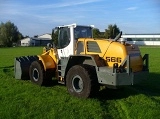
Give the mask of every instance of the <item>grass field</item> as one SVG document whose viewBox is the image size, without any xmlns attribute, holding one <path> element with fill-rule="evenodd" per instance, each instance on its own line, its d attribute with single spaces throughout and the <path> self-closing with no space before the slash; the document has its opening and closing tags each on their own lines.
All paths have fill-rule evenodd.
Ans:
<svg viewBox="0 0 160 119">
<path fill-rule="evenodd" d="M 160 47 L 140 47 L 142 54 L 148 53 L 150 58 L 149 62 L 150 64 L 150 74 L 147 81 L 139 85 L 133 86 L 128 86 L 121 89 L 117 90 L 102 89 L 99 94 L 96 98 L 88 99 L 79 99 L 75 97 L 70 96 L 67 91 L 65 86 L 55 84 L 49 87 L 41 87 L 33 84 L 27 80 L 18 80 L 14 79 L 13 73 L 13 69 L 14 57 L 19 56 L 34 55 L 39 54 L 43 51 L 41 47 L 32 47 L 18 48 L 0 48 L 0 119 L 62 119 L 160 119 Z"/>
</svg>

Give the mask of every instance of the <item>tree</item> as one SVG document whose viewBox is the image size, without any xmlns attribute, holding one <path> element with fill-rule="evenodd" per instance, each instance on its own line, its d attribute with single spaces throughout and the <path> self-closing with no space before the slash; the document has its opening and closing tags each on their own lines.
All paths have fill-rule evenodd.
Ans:
<svg viewBox="0 0 160 119">
<path fill-rule="evenodd" d="M 34 35 L 34 38 L 38 38 L 38 35 Z"/>
<path fill-rule="evenodd" d="M 100 32 L 98 28 L 94 28 L 93 31 L 93 38 L 99 38 L 100 36 Z"/>
<path fill-rule="evenodd" d="M 93 38 L 104 38 L 104 33 L 99 31 L 99 29 L 98 28 L 94 28 L 93 31 Z"/>
<path fill-rule="evenodd" d="M 109 39 L 113 39 L 120 33 L 120 29 L 118 28 L 116 24 L 112 25 L 110 25 L 112 24 L 108 25 L 108 29 L 105 30 L 105 38 Z"/>
<path fill-rule="evenodd" d="M 17 26 L 14 25 L 14 23 L 12 23 L 9 21 L 5 23 L 2 22 L 0 25 L 0 42 L 1 44 L 0 45 L 7 46 L 7 47 L 11 47 L 13 43 L 17 43 L 19 40 L 23 38 L 23 36 L 18 30 Z"/>
</svg>

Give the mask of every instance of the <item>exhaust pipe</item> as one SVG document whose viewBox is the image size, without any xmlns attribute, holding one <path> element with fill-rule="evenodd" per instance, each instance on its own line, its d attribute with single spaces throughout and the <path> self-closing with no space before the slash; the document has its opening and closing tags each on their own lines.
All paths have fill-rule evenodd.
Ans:
<svg viewBox="0 0 160 119">
<path fill-rule="evenodd" d="M 29 79 L 29 68 L 32 62 L 38 60 L 39 60 L 38 56 L 34 55 L 36 56 L 26 56 L 16 57 L 14 60 L 14 73 L 15 79 L 24 79 L 22 80 L 26 79 Z"/>
</svg>

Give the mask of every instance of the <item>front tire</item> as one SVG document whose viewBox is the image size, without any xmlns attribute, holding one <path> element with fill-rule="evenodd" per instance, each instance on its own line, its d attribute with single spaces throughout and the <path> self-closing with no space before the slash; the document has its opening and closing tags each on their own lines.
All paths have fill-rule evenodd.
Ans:
<svg viewBox="0 0 160 119">
<path fill-rule="evenodd" d="M 91 96 L 93 96 L 93 94 L 97 93 L 98 89 L 99 91 L 98 81 L 97 83 L 97 78 L 95 70 L 92 66 L 86 65 L 82 64 L 84 65 L 76 65 L 71 68 L 68 72 L 67 74 L 66 81 L 67 88 L 69 93 L 74 96 L 83 98 L 87 98 Z"/>
<path fill-rule="evenodd" d="M 31 82 L 32 82 L 41 86 L 45 84 L 44 75 L 45 77 L 44 70 L 43 66 L 41 62 L 42 61 L 36 61 L 32 62 L 32 63 L 29 69 L 29 74 Z"/>
</svg>

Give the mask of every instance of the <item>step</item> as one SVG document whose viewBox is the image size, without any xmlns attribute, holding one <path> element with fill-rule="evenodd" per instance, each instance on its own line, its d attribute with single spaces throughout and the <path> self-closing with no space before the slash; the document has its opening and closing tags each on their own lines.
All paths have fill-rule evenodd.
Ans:
<svg viewBox="0 0 160 119">
<path fill-rule="evenodd" d="M 61 81 L 58 81 L 59 84 L 63 84 L 64 86 L 65 82 Z"/>
</svg>

